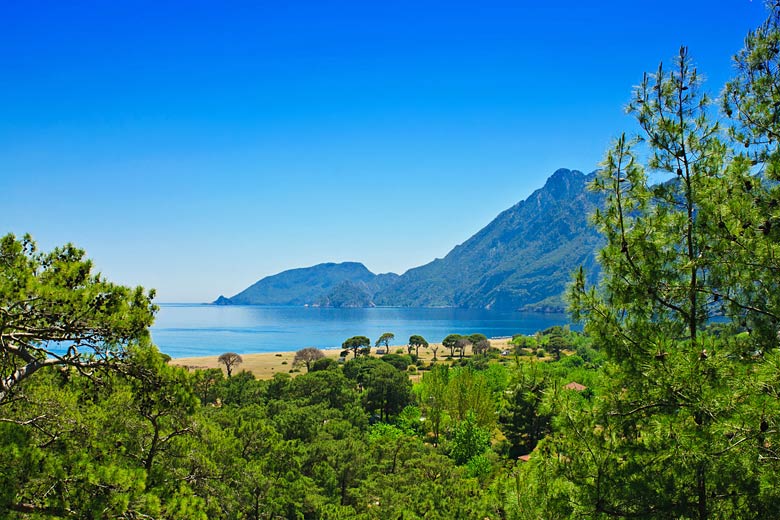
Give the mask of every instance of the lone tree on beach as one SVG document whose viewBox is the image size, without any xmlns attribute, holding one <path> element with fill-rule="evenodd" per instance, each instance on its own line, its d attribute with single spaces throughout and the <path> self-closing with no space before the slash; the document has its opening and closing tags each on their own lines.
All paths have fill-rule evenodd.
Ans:
<svg viewBox="0 0 780 520">
<path fill-rule="evenodd" d="M 149 343 L 149 332 L 157 307 L 151 303 L 154 296 L 153 291 L 145 292 L 142 287 L 131 288 L 107 282 L 100 275 L 92 273 L 92 262 L 85 258 L 85 252 L 69 244 L 46 253 L 38 253 L 35 243 L 29 235 L 18 240 L 12 233 L 0 238 L 0 404 L 7 400 L 23 381 L 39 370 L 48 367 L 67 367 L 86 373 L 120 362 L 130 346 Z"/>
<path fill-rule="evenodd" d="M 389 342 L 393 340 L 395 337 L 393 333 L 386 332 L 381 335 L 377 340 L 374 347 L 378 347 L 383 344 L 386 349 L 389 347 Z"/>
<path fill-rule="evenodd" d="M 416 350 L 414 355 L 419 356 L 419 348 L 421 347 L 428 348 L 428 342 L 422 336 L 418 335 L 412 335 L 409 339 L 408 349 L 410 354 L 412 349 Z"/>
<path fill-rule="evenodd" d="M 319 349 L 315 347 L 307 347 L 297 351 L 293 363 L 294 366 L 305 364 L 308 373 L 310 371 L 312 366 L 316 361 L 325 357 L 325 354 Z"/>
<path fill-rule="evenodd" d="M 355 336 L 348 339 L 342 344 L 342 348 L 345 349 L 352 350 L 355 358 L 357 357 L 358 350 L 361 350 L 366 348 L 370 348 L 371 342 L 369 338 L 364 336 Z"/>
<path fill-rule="evenodd" d="M 223 355 L 219 355 L 218 362 L 225 365 L 227 376 L 231 378 L 233 368 L 242 363 L 243 361 L 242 357 L 239 354 L 231 352 L 221 354 Z"/>
</svg>

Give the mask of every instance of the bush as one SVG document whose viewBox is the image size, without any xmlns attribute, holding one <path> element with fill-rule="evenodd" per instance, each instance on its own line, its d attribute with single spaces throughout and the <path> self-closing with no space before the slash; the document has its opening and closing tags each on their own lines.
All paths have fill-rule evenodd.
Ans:
<svg viewBox="0 0 780 520">
<path fill-rule="evenodd" d="M 482 355 L 468 360 L 462 360 L 467 361 L 464 365 L 462 362 L 462 366 L 469 366 L 473 369 L 479 371 L 486 370 L 490 363 L 488 358 Z"/>
<path fill-rule="evenodd" d="M 407 367 L 407 371 L 411 374 L 416 374 L 417 372 L 417 367 L 414 365 L 410 365 Z"/>
<path fill-rule="evenodd" d="M 536 353 L 536 355 L 538 358 L 542 358 L 546 356 L 546 353 L 544 349 L 540 348 L 539 348 Z"/>
<path fill-rule="evenodd" d="M 329 357 L 327 357 L 316 360 L 312 366 L 311 372 L 324 370 L 335 369 L 339 367 L 339 363 L 334 359 Z"/>
<path fill-rule="evenodd" d="M 388 354 L 379 359 L 385 362 L 397 369 L 403 371 L 412 363 L 412 358 L 408 355 L 392 354 Z"/>
<path fill-rule="evenodd" d="M 559 361 L 559 365 L 569 368 L 575 368 L 582 367 L 586 362 L 578 355 L 574 354 L 575 355 L 565 356 Z"/>
<path fill-rule="evenodd" d="M 488 456 L 483 454 L 472 457 L 466 464 L 468 477 L 476 478 L 482 481 L 486 480 L 491 474 L 493 469 L 492 464 Z"/>
<path fill-rule="evenodd" d="M 459 466 L 465 464 L 474 457 L 481 455 L 489 448 L 490 442 L 490 432 L 478 426 L 473 412 L 468 412 L 465 419 L 455 426 L 450 455 Z"/>
</svg>

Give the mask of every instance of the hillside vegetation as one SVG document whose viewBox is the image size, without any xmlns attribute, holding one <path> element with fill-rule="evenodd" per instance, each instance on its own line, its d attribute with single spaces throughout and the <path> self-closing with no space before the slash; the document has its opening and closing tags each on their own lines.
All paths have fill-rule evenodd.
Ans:
<svg viewBox="0 0 780 520">
<path fill-rule="evenodd" d="M 596 286 L 583 266 L 567 291 L 572 315 L 585 326 L 582 335 L 562 326 L 515 338 L 507 352 L 495 352 L 480 334 L 446 336 L 434 364 L 420 361 L 417 350 L 438 347 L 417 335 L 409 337 L 407 351 L 374 358 L 363 354 L 393 338 L 348 337 L 344 342 L 343 364 L 309 351 L 296 356 L 309 370 L 294 378 L 282 373 L 264 382 L 236 369 L 236 354 L 224 353 L 232 377 L 217 369 L 192 371 L 173 366 L 149 342 L 148 328 L 154 316 L 153 293 L 116 285 L 95 274 L 82 251 L 70 245 L 42 254 L 29 236 L 0 238 L 0 506 L 2 519 L 101 518 L 507 519 L 780 519 L 780 184 L 780 5 L 771 5 L 767 22 L 750 34 L 735 61 L 735 76 L 723 89 L 719 120 L 684 46 L 671 64 L 643 77 L 628 107 L 642 134 L 616 138 L 590 188 L 605 202 L 592 219 L 604 242 L 598 254 L 601 275 Z M 668 182 L 649 183 L 650 173 Z"/>
</svg>

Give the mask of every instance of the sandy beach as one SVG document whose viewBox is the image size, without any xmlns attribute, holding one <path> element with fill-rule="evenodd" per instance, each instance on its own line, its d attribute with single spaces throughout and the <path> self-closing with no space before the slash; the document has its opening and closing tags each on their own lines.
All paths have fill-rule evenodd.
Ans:
<svg viewBox="0 0 780 520">
<path fill-rule="evenodd" d="M 292 375 L 306 372 L 305 366 L 299 367 L 293 367 L 293 362 L 295 355 L 295 351 L 287 352 L 240 354 L 243 360 L 242 364 L 235 368 L 235 373 L 244 370 L 252 372 L 259 379 L 270 379 L 277 373 L 286 373 Z M 192 369 L 219 368 L 224 368 L 218 361 L 218 356 L 206 356 L 202 357 L 177 358 L 171 360 L 171 364 L 182 366 Z M 430 362 L 433 357 L 432 348 L 419 350 L 419 358 L 426 362 Z M 508 346 L 508 339 L 491 339 L 491 346 L 502 350 Z M 340 356 L 341 349 L 322 349 L 326 356 L 336 359 Z M 443 359 L 449 354 L 449 350 L 438 344 L 437 359 Z M 399 350 L 406 354 L 406 345 L 389 346 L 389 353 L 395 353 Z M 377 348 L 371 347 L 372 356 L 376 356 Z M 466 355 L 471 354 L 467 348 Z M 299 368 L 299 372 L 291 371 Z"/>
</svg>

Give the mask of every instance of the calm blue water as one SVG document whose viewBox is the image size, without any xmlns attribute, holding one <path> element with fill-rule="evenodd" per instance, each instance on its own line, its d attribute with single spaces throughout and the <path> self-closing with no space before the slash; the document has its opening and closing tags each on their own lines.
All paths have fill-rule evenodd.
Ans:
<svg viewBox="0 0 780 520">
<path fill-rule="evenodd" d="M 503 313 L 482 310 L 389 308 L 341 309 L 290 307 L 224 306 L 189 304 L 162 304 L 152 331 L 153 340 L 163 352 L 173 357 L 184 357 L 216 355 L 229 351 L 243 353 L 291 351 L 308 346 L 323 348 L 339 348 L 344 340 L 354 335 L 366 335 L 374 342 L 383 332 L 393 332 L 396 337 L 395 344 L 404 344 L 412 334 L 420 334 L 430 342 L 440 342 L 448 334 L 482 333 L 489 337 L 510 336 L 517 333 L 529 334 L 556 325 L 564 325 L 570 321 L 565 314 Z"/>
</svg>

